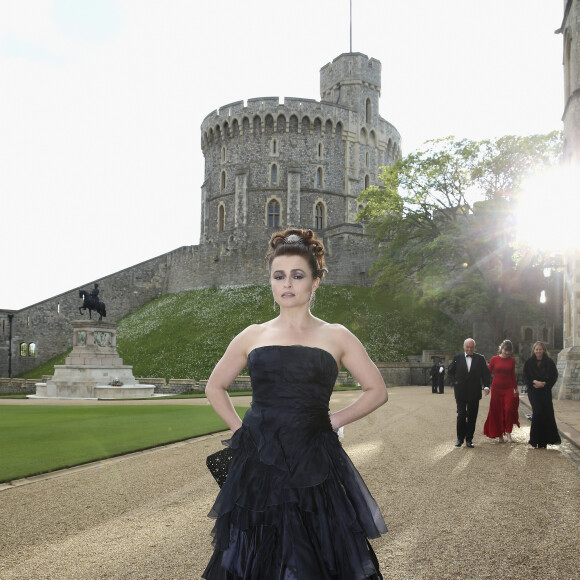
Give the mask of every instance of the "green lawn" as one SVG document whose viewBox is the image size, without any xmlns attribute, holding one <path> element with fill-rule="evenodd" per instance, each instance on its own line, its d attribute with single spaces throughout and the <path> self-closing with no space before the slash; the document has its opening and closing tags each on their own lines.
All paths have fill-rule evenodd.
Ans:
<svg viewBox="0 0 580 580">
<path fill-rule="evenodd" d="M 89 406 L 85 407 L 69 406 L 2 406 L 0 413 L 0 482 L 7 481 L 99 460 L 223 430 L 227 427 L 210 407 L 182 405 Z M 236 408 L 242 417 L 247 408 Z"/>
</svg>

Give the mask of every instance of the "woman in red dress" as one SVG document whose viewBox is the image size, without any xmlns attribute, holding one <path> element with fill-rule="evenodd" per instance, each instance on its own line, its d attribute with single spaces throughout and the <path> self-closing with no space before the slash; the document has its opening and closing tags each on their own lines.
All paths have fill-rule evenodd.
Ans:
<svg viewBox="0 0 580 580">
<path fill-rule="evenodd" d="M 513 347 L 511 341 L 505 339 L 500 346 L 497 355 L 493 356 L 489 363 L 489 370 L 493 377 L 491 388 L 491 400 L 488 414 L 483 431 L 486 436 L 492 438 L 499 438 L 500 443 L 504 441 L 504 434 L 506 434 L 508 443 L 512 442 L 511 434 L 514 424 L 520 427 L 518 416 L 519 399 L 515 369 L 515 360 L 512 356 Z"/>
</svg>

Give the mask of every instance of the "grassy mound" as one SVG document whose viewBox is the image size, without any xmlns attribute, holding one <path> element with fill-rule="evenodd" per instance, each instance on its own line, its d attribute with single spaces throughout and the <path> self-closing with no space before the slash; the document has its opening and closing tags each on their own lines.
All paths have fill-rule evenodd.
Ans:
<svg viewBox="0 0 580 580">
<path fill-rule="evenodd" d="M 126 364 L 133 365 L 133 374 L 138 377 L 150 377 L 206 379 L 233 337 L 251 323 L 264 322 L 276 316 L 270 286 L 244 286 L 193 290 L 165 296 L 151 302 L 119 321 L 117 335 L 118 352 Z M 453 321 L 442 313 L 424 308 L 402 307 L 391 299 L 385 291 L 372 288 L 327 286 L 322 285 L 317 292 L 317 299 L 313 314 L 329 322 L 342 324 L 357 335 L 374 361 L 395 362 L 405 361 L 408 355 L 421 353 L 422 349 L 455 348 L 463 341 L 463 332 Z M 53 374 L 53 364 L 64 364 L 65 354 L 21 376 L 28 378 L 39 378 L 43 374 Z"/>
</svg>

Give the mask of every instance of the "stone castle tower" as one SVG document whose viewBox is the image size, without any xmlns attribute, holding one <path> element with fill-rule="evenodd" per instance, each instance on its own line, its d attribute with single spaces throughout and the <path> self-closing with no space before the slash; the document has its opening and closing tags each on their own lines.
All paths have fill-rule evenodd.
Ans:
<svg viewBox="0 0 580 580">
<path fill-rule="evenodd" d="M 295 98 L 255 98 L 226 105 L 206 117 L 202 124 L 202 148 L 205 158 L 205 180 L 202 187 L 201 245 L 209 244 L 229 250 L 248 243 L 266 239 L 278 228 L 293 225 L 319 230 L 332 251 L 333 242 L 346 235 L 362 235 L 362 226 L 355 220 L 358 209 L 356 198 L 369 185 L 376 184 L 380 166 L 391 164 L 401 156 L 400 135 L 394 127 L 379 115 L 379 99 L 381 87 L 381 62 L 359 53 L 347 53 L 339 56 L 320 70 L 321 101 Z"/>
<path fill-rule="evenodd" d="M 563 34 L 564 100 L 563 124 L 564 142 L 564 161 L 576 169 L 580 176 L 580 0 L 565 0 L 562 25 L 558 32 Z M 569 249 L 565 257 L 564 284 L 564 348 L 558 356 L 558 368 L 560 377 L 554 390 L 558 398 L 580 400 L 580 249 L 576 247 Z M 573 187 L 579 187 L 576 182 Z"/>
<path fill-rule="evenodd" d="M 376 184 L 380 166 L 391 164 L 401 156 L 401 139 L 397 129 L 378 114 L 381 88 L 381 62 L 360 53 L 345 53 L 326 64 L 320 71 L 320 101 L 309 99 L 259 97 L 226 105 L 208 115 L 201 125 L 201 145 L 205 160 L 205 177 L 201 190 L 201 236 L 199 245 L 186 246 L 94 281 L 82 283 L 81 287 L 90 288 L 99 281 L 100 296 L 107 304 L 107 322 L 114 322 L 153 299 L 163 295 L 203 287 L 267 283 L 264 259 L 268 239 L 273 232 L 290 225 L 314 229 L 326 245 L 329 273 L 324 283 L 342 285 L 369 285 L 368 269 L 373 261 L 373 245 L 355 218 L 358 210 L 357 195 L 369 185 Z M 18 311 L 0 310 L 0 377 L 14 376 L 37 366 L 72 347 L 71 321 L 78 319 L 79 288 L 69 291 Z"/>
</svg>

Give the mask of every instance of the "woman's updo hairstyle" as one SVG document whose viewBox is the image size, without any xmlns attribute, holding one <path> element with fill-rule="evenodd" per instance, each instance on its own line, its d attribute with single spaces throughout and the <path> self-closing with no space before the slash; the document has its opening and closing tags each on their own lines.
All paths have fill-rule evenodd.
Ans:
<svg viewBox="0 0 580 580">
<path fill-rule="evenodd" d="M 513 345 L 511 341 L 506 339 L 499 346 L 498 350 L 498 354 L 501 354 L 504 349 L 509 352 L 513 352 Z"/>
<path fill-rule="evenodd" d="M 304 257 L 307 261 L 311 269 L 313 277 L 322 279 L 327 271 L 325 264 L 324 256 L 325 252 L 323 243 L 317 239 L 313 231 L 296 228 L 288 228 L 286 230 L 274 233 L 271 237 L 269 244 L 269 250 L 266 256 L 269 272 L 271 269 L 271 264 L 275 258 L 281 256 L 296 255 Z"/>
</svg>

